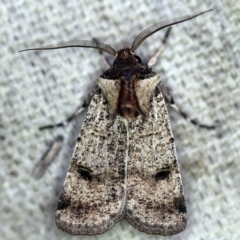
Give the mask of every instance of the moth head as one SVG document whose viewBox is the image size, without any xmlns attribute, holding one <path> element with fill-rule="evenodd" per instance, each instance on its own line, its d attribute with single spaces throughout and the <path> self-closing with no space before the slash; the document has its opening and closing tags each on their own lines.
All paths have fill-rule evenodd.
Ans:
<svg viewBox="0 0 240 240">
<path fill-rule="evenodd" d="M 126 57 L 124 58 L 129 57 L 135 56 L 137 57 L 133 57 L 138 61 L 141 61 L 141 59 L 135 55 L 134 56 L 134 51 L 150 36 L 158 31 L 162 29 L 170 26 L 176 24 L 189 20 L 210 11 L 212 11 L 212 9 L 193 15 L 189 15 L 169 20 L 165 20 L 163 21 L 150 26 L 137 35 L 132 44 L 131 48 L 123 49 L 116 51 L 115 49 L 108 45 L 100 42 L 95 39 L 91 40 L 78 40 L 58 43 L 58 44 L 47 45 L 42 47 L 36 48 L 25 49 L 20 51 L 20 52 L 33 50 L 47 50 L 64 48 L 77 47 L 95 48 L 102 52 L 105 52 L 112 55 L 116 56 L 117 59 L 121 56 Z"/>
</svg>

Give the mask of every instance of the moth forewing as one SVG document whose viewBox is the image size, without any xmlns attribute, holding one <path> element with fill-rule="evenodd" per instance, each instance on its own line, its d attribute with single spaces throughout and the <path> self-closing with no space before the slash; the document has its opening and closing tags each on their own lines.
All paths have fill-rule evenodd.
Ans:
<svg viewBox="0 0 240 240">
<path fill-rule="evenodd" d="M 126 173 L 125 169 L 126 163 L 126 130 L 124 124 L 117 118 L 115 121 L 109 120 L 107 103 L 101 92 L 97 92 L 92 99 L 76 144 L 71 163 L 66 176 L 62 193 L 60 197 L 58 207 L 56 213 L 56 223 L 59 228 L 74 235 L 90 235 L 99 234 L 104 232 L 111 227 L 122 218 L 125 212 L 126 198 Z"/>
<path fill-rule="evenodd" d="M 126 217 L 131 224 L 141 231 L 151 234 L 171 235 L 180 232 L 185 228 L 187 221 L 186 207 L 185 202 L 180 172 L 178 166 L 176 153 L 173 136 L 168 115 L 163 96 L 157 87 L 150 104 L 150 110 L 146 121 L 141 115 L 129 124 L 129 145 L 128 176 L 127 192 L 128 196 L 127 204 Z"/>
</svg>

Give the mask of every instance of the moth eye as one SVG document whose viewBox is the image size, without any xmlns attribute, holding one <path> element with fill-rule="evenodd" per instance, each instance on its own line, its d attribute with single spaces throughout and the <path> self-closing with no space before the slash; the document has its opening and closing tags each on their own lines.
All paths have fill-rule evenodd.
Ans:
<svg viewBox="0 0 240 240">
<path fill-rule="evenodd" d="M 163 180 L 167 178 L 171 172 L 170 170 L 164 169 L 166 170 L 162 170 L 156 173 L 155 175 L 155 179 L 156 181 Z"/>
<path fill-rule="evenodd" d="M 142 61 L 140 57 L 136 55 L 135 54 L 135 58 L 137 62 L 142 63 Z"/>
<path fill-rule="evenodd" d="M 79 177 L 82 178 L 87 181 L 92 181 L 92 177 L 93 178 L 89 170 L 88 170 L 84 168 L 84 169 L 81 167 L 79 167 Z"/>
</svg>

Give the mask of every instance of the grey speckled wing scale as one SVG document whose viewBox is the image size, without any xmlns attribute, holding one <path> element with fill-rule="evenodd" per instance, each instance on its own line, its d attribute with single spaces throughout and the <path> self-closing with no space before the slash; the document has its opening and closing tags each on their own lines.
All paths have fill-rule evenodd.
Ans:
<svg viewBox="0 0 240 240">
<path fill-rule="evenodd" d="M 118 221 L 122 218 L 125 212 L 126 200 L 126 148 L 126 140 L 127 135 L 125 125 L 120 121 L 118 116 L 114 121 L 108 120 L 107 105 L 101 93 L 97 92 L 94 96 L 91 102 L 74 151 L 72 161 L 68 170 L 64 184 L 63 191 L 60 197 L 56 213 L 56 223 L 59 228 L 74 235 L 82 234 L 91 235 L 103 233 L 114 225 Z"/>
<path fill-rule="evenodd" d="M 183 192 L 181 177 L 178 167 L 176 153 L 173 136 L 167 111 L 163 97 L 160 91 L 156 87 L 155 94 L 152 100 L 148 119 L 146 120 L 139 116 L 129 124 L 129 149 L 127 193 L 128 195 L 126 216 L 130 223 L 138 229 L 147 233 L 154 234 L 171 235 L 183 231 L 186 225 L 187 219 L 186 207 Z"/>
</svg>

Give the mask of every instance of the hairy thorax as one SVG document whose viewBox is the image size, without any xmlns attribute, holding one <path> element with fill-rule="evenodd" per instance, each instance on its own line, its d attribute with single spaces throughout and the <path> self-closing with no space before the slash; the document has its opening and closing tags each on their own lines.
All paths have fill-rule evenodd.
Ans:
<svg viewBox="0 0 240 240">
<path fill-rule="evenodd" d="M 160 76 L 155 73 L 146 65 L 142 63 L 140 58 L 136 55 L 132 53 L 130 49 L 123 49 L 119 51 L 113 66 L 103 73 L 99 78 L 97 82 L 102 91 L 103 94 L 108 103 L 109 112 L 110 118 L 115 118 L 117 114 L 126 119 L 127 120 L 132 120 L 136 118 L 140 113 L 145 117 L 147 117 L 149 110 L 150 102 L 154 91 L 156 87 L 160 80 Z"/>
</svg>

